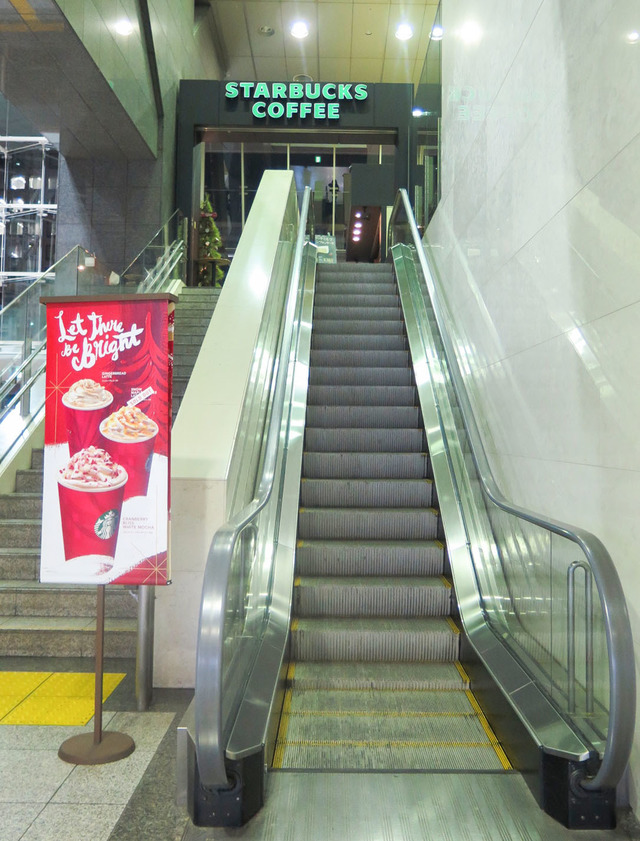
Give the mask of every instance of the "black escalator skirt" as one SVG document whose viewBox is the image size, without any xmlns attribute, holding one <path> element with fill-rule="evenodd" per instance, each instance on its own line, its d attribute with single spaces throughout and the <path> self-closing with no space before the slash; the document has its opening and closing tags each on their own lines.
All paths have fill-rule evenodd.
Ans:
<svg viewBox="0 0 640 841">
<path fill-rule="evenodd" d="M 616 790 L 594 791 L 587 791 L 580 786 L 580 781 L 597 770 L 597 762 L 590 760 L 586 762 L 575 762 L 545 753 L 542 755 L 542 807 L 545 812 L 570 829 L 614 829 L 616 825 L 615 807 L 616 803 Z"/>
<path fill-rule="evenodd" d="M 190 817 L 195 826 L 204 827 L 240 827 L 258 812 L 264 803 L 264 779 L 265 769 L 264 752 L 260 751 L 237 761 L 227 760 L 226 764 L 230 787 L 225 789 L 206 789 L 201 785 L 196 762 L 194 762 L 195 776 L 193 787 L 193 799 L 189 804 Z"/>
</svg>

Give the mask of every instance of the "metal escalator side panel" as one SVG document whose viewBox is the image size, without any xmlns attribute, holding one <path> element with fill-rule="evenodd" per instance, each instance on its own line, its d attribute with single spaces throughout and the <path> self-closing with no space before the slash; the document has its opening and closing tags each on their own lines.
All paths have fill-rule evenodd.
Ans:
<svg viewBox="0 0 640 841">
<path fill-rule="evenodd" d="M 413 293 L 408 274 L 415 270 L 412 250 L 405 246 L 394 246 L 393 254 L 420 404 L 422 412 L 442 519 L 447 540 L 447 546 L 462 622 L 469 641 L 504 694 L 518 714 L 531 737 L 553 754 L 577 760 L 586 760 L 591 750 L 572 730 L 536 686 L 517 660 L 487 625 L 476 577 L 468 524 L 465 520 L 460 488 L 456 480 L 453 460 L 462 456 L 452 407 L 436 389 L 436 383 L 445 379 L 441 360 L 436 348 L 422 297 Z M 458 447 L 458 453 L 452 453 L 451 447 Z"/>
</svg>

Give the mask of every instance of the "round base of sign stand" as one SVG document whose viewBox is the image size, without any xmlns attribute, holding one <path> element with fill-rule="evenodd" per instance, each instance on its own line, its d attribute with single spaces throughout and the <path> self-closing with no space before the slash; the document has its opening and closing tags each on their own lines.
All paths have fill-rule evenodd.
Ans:
<svg viewBox="0 0 640 841">
<path fill-rule="evenodd" d="M 101 741 L 96 744 L 93 733 L 87 733 L 74 736 L 66 740 L 59 749 L 58 754 L 59 758 L 70 763 L 80 765 L 95 765 L 104 764 L 122 759 L 130 755 L 135 749 L 134 740 L 126 734 L 106 731 L 102 733 Z"/>
</svg>

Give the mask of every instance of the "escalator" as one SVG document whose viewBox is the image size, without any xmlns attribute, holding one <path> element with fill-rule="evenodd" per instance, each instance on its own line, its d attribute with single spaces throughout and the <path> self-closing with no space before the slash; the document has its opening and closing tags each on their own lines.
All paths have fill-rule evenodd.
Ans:
<svg viewBox="0 0 640 841">
<path fill-rule="evenodd" d="M 235 481 L 227 523 L 215 533 L 207 561 L 200 616 L 195 700 L 179 730 L 179 797 L 197 826 L 240 826 L 265 804 L 265 767 L 277 779 L 289 771 L 336 773 L 349 772 L 479 773 L 501 780 L 512 766 L 523 775 L 539 806 L 569 828 L 614 826 L 616 789 L 628 760 L 634 724 L 633 650 L 624 595 L 610 556 L 593 535 L 523 510 L 502 497 L 491 474 L 448 331 L 451 319 L 440 299 L 404 193 L 394 209 L 392 263 L 317 265 L 311 234 L 305 235 L 309 194 L 305 195 L 295 248 L 290 248 L 291 224 L 285 214 L 263 325 L 257 341 L 237 446 Z M 242 241 L 225 288 L 242 267 Z"/>
<path fill-rule="evenodd" d="M 501 770 L 510 766 L 470 690 L 460 659 L 460 628 L 454 617 L 455 604 L 427 447 L 397 288 L 390 264 L 339 264 L 318 266 L 313 324 L 291 631 L 291 653 L 286 693 L 273 763 L 274 768 L 352 770 Z"/>
</svg>

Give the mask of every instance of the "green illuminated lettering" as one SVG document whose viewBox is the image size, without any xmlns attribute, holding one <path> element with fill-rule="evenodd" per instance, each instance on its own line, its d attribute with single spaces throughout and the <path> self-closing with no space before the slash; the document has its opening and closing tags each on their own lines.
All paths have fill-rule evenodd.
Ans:
<svg viewBox="0 0 640 841">
<path fill-rule="evenodd" d="M 262 82 L 258 82 L 255 87 L 254 94 L 254 98 L 259 98 L 270 99 L 271 95 L 270 94 L 269 87 L 266 83 Z"/>
<path fill-rule="evenodd" d="M 302 99 L 303 95 L 303 85 L 300 83 L 289 83 L 289 97 L 292 99 Z"/>
<path fill-rule="evenodd" d="M 286 106 L 286 116 L 289 120 L 294 114 L 298 113 L 298 107 L 299 109 L 298 102 L 287 101 Z"/>
<path fill-rule="evenodd" d="M 338 100 L 347 99 L 352 99 L 351 90 L 351 84 L 346 84 L 342 83 L 338 85 Z"/>
<path fill-rule="evenodd" d="M 285 107 L 283 103 L 279 102 L 270 102 L 267 108 L 267 112 L 269 116 L 275 118 L 279 118 L 283 115 L 285 111 Z"/>
<path fill-rule="evenodd" d="M 239 86 L 242 90 L 244 98 L 249 98 L 251 94 L 254 84 L 253 82 L 238 82 Z"/>
<path fill-rule="evenodd" d="M 305 96 L 309 99 L 319 99 L 321 91 L 321 86 L 317 83 L 307 83 L 305 86 Z"/>
<path fill-rule="evenodd" d="M 266 103 L 258 101 L 253 104 L 252 108 L 252 112 L 253 116 L 260 118 L 264 118 L 266 116 L 265 113 Z"/>
<path fill-rule="evenodd" d="M 300 117 L 303 118 L 307 117 L 311 113 L 313 105 L 309 102 L 302 102 L 300 105 Z"/>
<path fill-rule="evenodd" d="M 356 84 L 354 91 L 356 100 L 365 100 L 368 96 L 367 84 Z"/>
<path fill-rule="evenodd" d="M 313 108 L 313 113 L 314 119 L 322 119 L 326 118 L 326 102 L 315 102 Z"/>
<path fill-rule="evenodd" d="M 331 102 L 327 104 L 327 117 L 330 119 L 339 119 L 339 115 L 340 107 L 338 102 Z"/>
<path fill-rule="evenodd" d="M 327 83 L 322 88 L 322 94 L 325 99 L 336 99 L 336 85 L 333 83 Z"/>
<path fill-rule="evenodd" d="M 287 99 L 286 87 L 287 87 L 285 83 L 273 83 L 272 88 L 272 95 L 273 99 Z"/>
<path fill-rule="evenodd" d="M 227 82 L 225 88 L 225 98 L 236 98 L 238 95 L 238 84 L 235 82 Z"/>
</svg>

